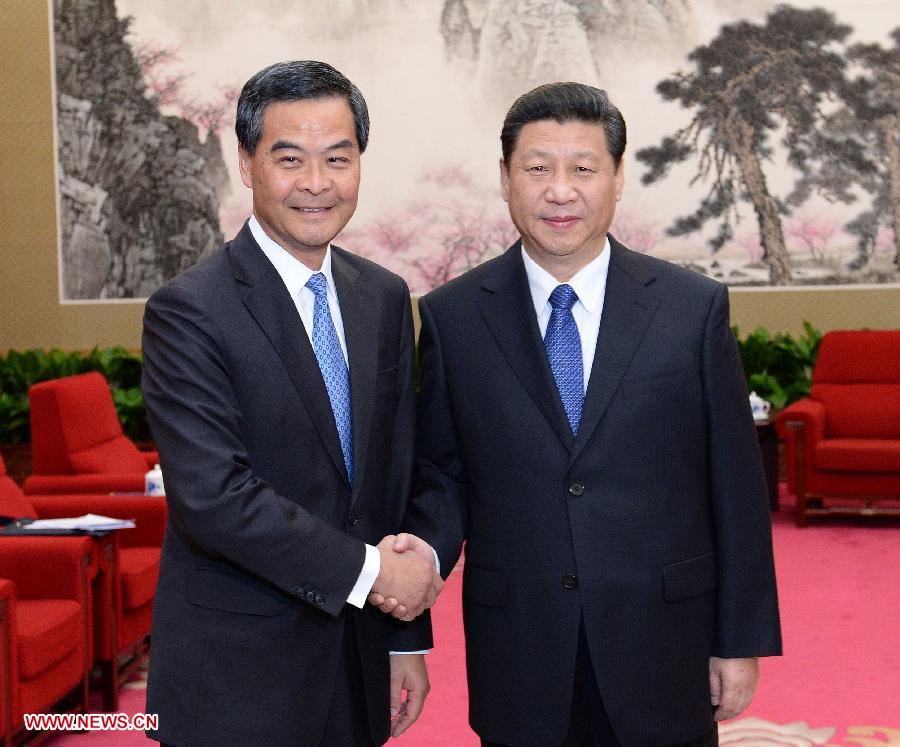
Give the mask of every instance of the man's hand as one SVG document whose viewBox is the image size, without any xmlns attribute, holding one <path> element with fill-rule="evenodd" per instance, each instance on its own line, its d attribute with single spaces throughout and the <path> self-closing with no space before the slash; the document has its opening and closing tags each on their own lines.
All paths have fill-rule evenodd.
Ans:
<svg viewBox="0 0 900 747">
<path fill-rule="evenodd" d="M 714 716 L 716 722 L 733 718 L 740 714 L 751 702 L 759 676 L 758 663 L 757 658 L 725 658 L 711 657 L 709 661 L 709 672 L 712 705 L 717 707 Z"/>
<path fill-rule="evenodd" d="M 394 654 L 390 656 L 391 666 L 390 691 L 390 716 L 392 721 L 391 736 L 397 737 L 416 721 L 421 712 L 430 687 L 424 654 Z M 402 700 L 402 690 L 406 690 L 406 700 Z"/>
<path fill-rule="evenodd" d="M 435 555 L 430 545 L 413 534 L 401 533 L 395 537 L 392 549 L 397 553 L 412 552 L 418 555 L 434 569 Z M 410 615 L 406 606 L 400 603 L 396 597 L 388 597 L 375 591 L 373 585 L 373 590 L 368 597 L 369 603 L 377 607 L 383 612 L 391 614 L 396 618 L 407 621 L 414 619 L 415 615 Z M 435 599 L 443 587 L 443 580 L 434 572 L 432 581 L 435 591 Z"/>
<path fill-rule="evenodd" d="M 372 594 L 382 602 L 378 606 L 400 619 L 411 620 L 433 605 L 443 586 L 443 582 L 435 572 L 433 554 L 426 561 L 419 551 L 409 552 L 394 550 L 396 536 L 388 535 L 377 546 L 381 560 L 380 572 L 372 588 Z"/>
</svg>

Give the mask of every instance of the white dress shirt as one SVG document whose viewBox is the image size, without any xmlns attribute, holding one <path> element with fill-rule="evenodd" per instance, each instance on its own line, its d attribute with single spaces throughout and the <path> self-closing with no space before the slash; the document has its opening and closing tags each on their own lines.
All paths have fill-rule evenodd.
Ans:
<svg viewBox="0 0 900 747">
<path fill-rule="evenodd" d="M 305 286 L 310 277 L 316 272 L 295 258 L 266 234 L 256 218 L 252 216 L 249 221 L 249 227 L 254 238 L 282 279 L 290 294 L 308 336 L 312 340 L 315 293 Z M 380 554 L 374 546 L 366 544 L 366 555 L 362 570 L 346 602 L 358 608 L 363 607 L 380 570 Z M 327 280 L 327 302 L 346 363 L 348 359 L 344 328 L 331 267 L 331 249 L 329 244 L 320 271 Z"/>
<path fill-rule="evenodd" d="M 611 249 L 607 238 L 600 254 L 571 278 L 567 283 L 575 292 L 578 298 L 571 309 L 581 340 L 583 367 L 583 384 L 586 392 L 593 364 L 605 296 Z M 561 283 L 532 259 L 522 246 L 522 255 L 541 335 L 545 336 L 552 310 L 549 298 L 554 289 Z"/>
</svg>

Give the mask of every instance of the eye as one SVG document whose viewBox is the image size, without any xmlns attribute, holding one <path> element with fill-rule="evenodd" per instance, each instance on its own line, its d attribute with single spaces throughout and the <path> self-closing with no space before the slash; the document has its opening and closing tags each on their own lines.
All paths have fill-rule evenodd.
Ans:
<svg viewBox="0 0 900 747">
<path fill-rule="evenodd" d="M 547 168 L 542 165 L 535 165 L 528 168 L 528 171 L 534 173 L 547 173 Z"/>
<path fill-rule="evenodd" d="M 280 163 L 287 165 L 292 165 L 301 163 L 299 157 L 295 156 L 284 156 L 279 159 Z"/>
<path fill-rule="evenodd" d="M 577 173 L 583 174 L 592 173 L 593 173 L 593 169 L 583 166 L 577 166 L 575 169 Z"/>
<path fill-rule="evenodd" d="M 342 165 L 350 163 L 350 159 L 346 157 L 338 156 L 329 157 L 328 162 L 332 164 Z"/>
</svg>

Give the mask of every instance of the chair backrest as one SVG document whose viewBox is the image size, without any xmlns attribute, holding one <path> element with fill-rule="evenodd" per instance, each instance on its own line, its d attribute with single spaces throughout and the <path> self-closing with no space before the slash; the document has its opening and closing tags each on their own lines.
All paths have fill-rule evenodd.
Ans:
<svg viewBox="0 0 900 747">
<path fill-rule="evenodd" d="M 24 495 L 20 487 L 8 476 L 2 456 L 0 456 L 0 515 L 15 518 L 38 518 L 31 503 Z"/>
<path fill-rule="evenodd" d="M 865 438 L 900 439 L 900 330 L 854 330 L 829 332 L 822 339 L 813 373 L 811 397 L 824 403 L 826 415 L 825 436 L 832 438 Z"/>
<path fill-rule="evenodd" d="M 123 433 L 107 382 L 100 373 L 92 372 L 34 384 L 29 391 L 33 470 L 34 474 L 129 473 L 142 473 L 146 471 L 146 463 L 137 448 Z"/>
</svg>

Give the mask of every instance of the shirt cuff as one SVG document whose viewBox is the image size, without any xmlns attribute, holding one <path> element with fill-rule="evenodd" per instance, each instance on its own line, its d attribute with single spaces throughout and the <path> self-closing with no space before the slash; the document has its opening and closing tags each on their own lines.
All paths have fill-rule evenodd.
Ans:
<svg viewBox="0 0 900 747">
<path fill-rule="evenodd" d="M 361 609 L 364 607 L 367 597 L 371 590 L 377 578 L 380 571 L 380 555 L 376 547 L 366 544 L 366 554 L 364 564 L 357 580 L 346 601 L 349 604 Z"/>
<path fill-rule="evenodd" d="M 439 576 L 440 574 L 441 566 L 440 561 L 436 552 L 432 546 L 432 551 L 434 555 L 435 571 Z"/>
<path fill-rule="evenodd" d="M 430 652 L 430 648 L 429 650 L 411 651 L 390 651 L 389 654 L 393 656 L 394 655 L 414 655 L 412 654 L 421 655 L 426 655 Z"/>
</svg>

